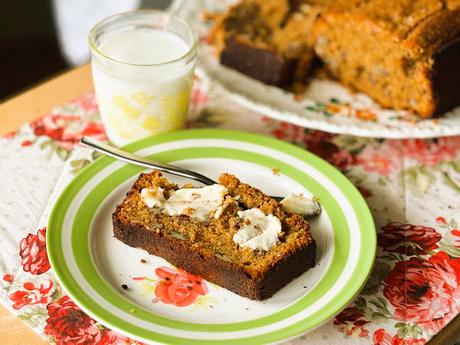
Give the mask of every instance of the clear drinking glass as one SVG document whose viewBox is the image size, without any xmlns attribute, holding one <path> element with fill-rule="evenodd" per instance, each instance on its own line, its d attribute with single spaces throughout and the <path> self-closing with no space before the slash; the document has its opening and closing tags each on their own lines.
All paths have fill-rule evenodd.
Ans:
<svg viewBox="0 0 460 345">
<path fill-rule="evenodd" d="M 197 39 L 190 26 L 184 21 L 165 12 L 150 10 L 139 10 L 112 16 L 98 23 L 90 32 L 89 39 L 94 85 L 101 115 L 109 139 L 116 145 L 122 145 L 149 135 L 176 130 L 185 126 L 188 107 L 193 80 L 193 73 L 196 59 Z"/>
</svg>

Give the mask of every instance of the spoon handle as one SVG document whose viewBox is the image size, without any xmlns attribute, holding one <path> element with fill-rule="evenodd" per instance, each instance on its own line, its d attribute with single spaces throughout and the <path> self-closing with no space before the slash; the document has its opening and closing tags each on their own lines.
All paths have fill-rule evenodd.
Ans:
<svg viewBox="0 0 460 345">
<path fill-rule="evenodd" d="M 175 175 L 192 179 L 207 185 L 215 184 L 216 182 L 201 174 L 175 166 L 158 162 L 133 154 L 111 146 L 89 137 L 83 136 L 80 141 L 82 145 L 89 147 L 104 154 L 125 162 L 144 167 L 157 169 L 157 170 Z"/>
</svg>

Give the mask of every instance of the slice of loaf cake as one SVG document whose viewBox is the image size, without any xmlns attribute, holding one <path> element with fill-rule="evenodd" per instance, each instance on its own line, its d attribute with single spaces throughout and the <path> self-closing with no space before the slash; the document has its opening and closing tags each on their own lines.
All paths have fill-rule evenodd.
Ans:
<svg viewBox="0 0 460 345">
<path fill-rule="evenodd" d="M 259 190 L 241 182 L 234 175 L 224 174 L 219 177 L 219 184 L 200 188 L 192 188 L 188 185 L 181 188 L 170 182 L 157 171 L 141 174 L 113 214 L 114 237 L 130 246 L 144 249 L 150 253 L 161 257 L 179 267 L 243 296 L 253 299 L 260 300 L 270 297 L 281 288 L 314 265 L 316 256 L 316 244 L 311 236 L 308 222 L 300 215 L 284 210 L 280 204 Z"/>
<path fill-rule="evenodd" d="M 460 93 L 457 86 L 460 75 L 460 7 L 459 1 L 421 0 L 364 0 L 352 6 L 330 7 L 321 13 L 315 23 L 312 36 L 315 41 L 315 51 L 324 62 L 328 70 L 343 83 L 353 88 L 366 93 L 385 107 L 410 110 L 425 118 L 440 114 L 456 105 L 460 104 Z"/>
<path fill-rule="evenodd" d="M 309 33 L 315 17 L 318 13 L 317 8 L 303 4 L 299 4 L 286 0 L 243 0 L 231 7 L 225 14 L 216 18 L 214 27 L 210 35 L 211 42 L 216 47 L 222 64 L 270 85 L 283 86 L 304 79 L 310 67 L 314 55 Z"/>
</svg>

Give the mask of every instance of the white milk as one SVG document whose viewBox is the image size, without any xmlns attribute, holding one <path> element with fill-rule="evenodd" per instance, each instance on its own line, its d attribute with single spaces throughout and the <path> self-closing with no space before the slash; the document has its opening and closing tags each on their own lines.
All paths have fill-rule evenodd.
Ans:
<svg viewBox="0 0 460 345">
<path fill-rule="evenodd" d="M 187 113 L 192 83 L 194 60 L 187 62 L 181 59 L 191 48 L 181 37 L 166 31 L 151 29 L 139 28 L 112 34 L 105 38 L 98 48 L 99 54 L 93 54 L 92 65 L 94 82 L 101 115 L 110 140 L 117 145 L 123 145 L 137 139 L 157 133 L 170 131 L 184 127 Z"/>
</svg>

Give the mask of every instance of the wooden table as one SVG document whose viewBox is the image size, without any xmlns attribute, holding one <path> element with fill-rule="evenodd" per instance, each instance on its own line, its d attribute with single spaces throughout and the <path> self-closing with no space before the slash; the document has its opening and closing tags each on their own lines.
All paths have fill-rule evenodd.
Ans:
<svg viewBox="0 0 460 345">
<path fill-rule="evenodd" d="M 93 90 L 90 66 L 85 65 L 69 71 L 63 74 L 29 90 L 0 104 L 0 135 L 5 134 L 16 129 L 21 125 L 39 117 L 49 111 L 53 106 L 67 102 L 81 95 L 86 92 Z M 31 344 L 47 344 L 37 335 L 16 317 L 0 306 L 0 333 L 1 344 L 16 345 Z M 460 339 L 460 315 L 455 319 L 428 343 L 430 345 L 449 345 Z"/>
<path fill-rule="evenodd" d="M 5 134 L 16 129 L 21 125 L 39 117 L 47 112 L 55 105 L 64 103 L 77 97 L 84 93 L 93 90 L 90 65 L 84 65 L 84 66 L 71 70 L 59 76 L 30 89 L 0 104 L 0 135 Z M 20 320 L 0 305 L 0 343 L 7 345 L 41 345 L 47 343 Z"/>
</svg>

